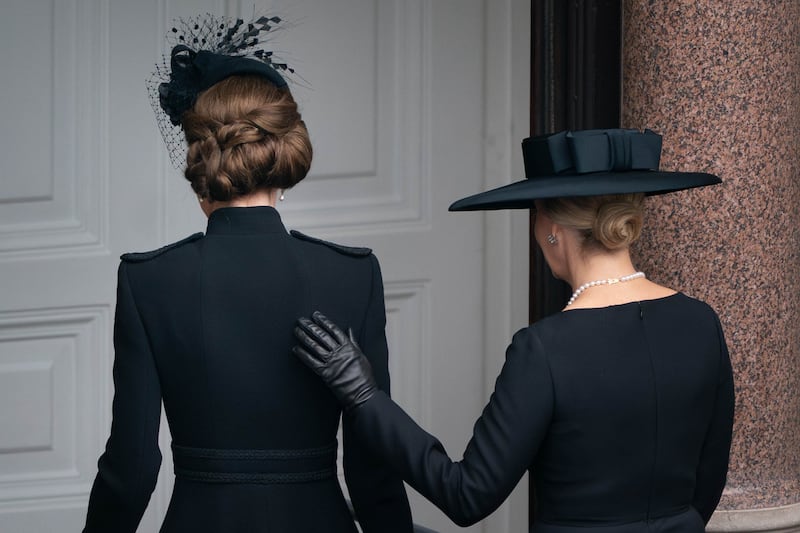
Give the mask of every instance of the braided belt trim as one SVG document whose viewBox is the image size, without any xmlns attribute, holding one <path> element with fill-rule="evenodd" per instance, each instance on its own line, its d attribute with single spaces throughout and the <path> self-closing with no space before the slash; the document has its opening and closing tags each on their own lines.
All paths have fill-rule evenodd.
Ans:
<svg viewBox="0 0 800 533">
<path fill-rule="evenodd" d="M 336 477 L 336 467 L 335 460 L 337 443 L 334 439 L 332 443 L 321 447 L 301 449 L 230 449 L 200 448 L 183 446 L 172 443 L 175 476 L 181 479 L 209 483 L 243 483 L 276 484 L 312 482 Z"/>
<path fill-rule="evenodd" d="M 335 469 L 331 468 L 310 472 L 284 473 L 233 473 L 211 472 L 201 472 L 176 468 L 175 471 L 176 476 L 186 480 L 210 483 L 244 483 L 277 484 L 299 483 L 324 480 L 335 476 Z"/>
<path fill-rule="evenodd" d="M 275 449 L 225 449 L 203 448 L 188 447 L 172 444 L 173 451 L 183 456 L 195 458 L 244 460 L 261 459 L 294 459 L 322 457 L 328 454 L 335 453 L 337 446 L 336 440 L 332 443 L 323 447 L 300 449 L 289 449 L 285 450 Z"/>
</svg>

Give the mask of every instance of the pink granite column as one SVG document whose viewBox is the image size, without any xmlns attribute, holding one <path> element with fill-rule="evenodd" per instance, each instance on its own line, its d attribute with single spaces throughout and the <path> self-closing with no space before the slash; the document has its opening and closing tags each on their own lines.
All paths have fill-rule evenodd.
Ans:
<svg viewBox="0 0 800 533">
<path fill-rule="evenodd" d="M 624 67 L 623 126 L 648 127 L 664 135 L 662 168 L 702 170 L 721 175 L 724 185 L 650 199 L 643 242 L 636 251 L 639 265 L 650 277 L 709 302 L 720 314 L 730 349 L 736 377 L 737 407 L 728 486 L 708 531 L 800 531 L 800 0 L 624 0 Z"/>
</svg>

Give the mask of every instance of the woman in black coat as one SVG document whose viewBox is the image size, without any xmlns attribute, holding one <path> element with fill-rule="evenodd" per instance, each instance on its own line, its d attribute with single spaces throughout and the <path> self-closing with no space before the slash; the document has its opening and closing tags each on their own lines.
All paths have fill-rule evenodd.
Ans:
<svg viewBox="0 0 800 533">
<path fill-rule="evenodd" d="M 329 385 L 340 400 L 358 437 L 459 525 L 469 525 L 487 516 L 505 499 L 527 469 L 531 472 L 536 498 L 534 533 L 649 532 L 702 533 L 720 498 L 726 479 L 734 409 L 732 370 L 718 315 L 705 303 L 650 281 L 633 267 L 628 247 L 641 233 L 643 196 L 720 182 L 709 174 L 658 172 L 661 137 L 649 131 L 599 130 L 556 134 L 526 140 L 523 144 L 527 180 L 458 201 L 450 209 L 536 208 L 534 237 L 553 273 L 576 289 L 563 311 L 517 332 L 508 348 L 505 364 L 461 461 L 453 462 L 437 439 L 423 430 L 375 386 L 365 348 L 321 313 L 301 319 L 296 334 L 301 343 L 294 352 Z"/>
<path fill-rule="evenodd" d="M 256 57 L 242 57 L 192 50 L 180 45 L 174 49 L 169 76 L 158 89 L 161 107 L 184 132 L 189 145 L 185 174 L 208 217 L 207 231 L 152 252 L 124 255 L 119 270 L 114 337 L 115 344 L 113 423 L 90 498 L 85 533 L 135 532 L 156 483 L 161 457 L 157 441 L 162 400 L 170 423 L 176 482 L 161 532 L 223 533 L 356 533 L 356 528 L 336 477 L 337 433 L 341 410 L 333 395 L 290 354 L 296 316 L 324 307 L 336 320 L 353 328 L 354 335 L 369 354 L 377 387 L 388 395 L 389 385 L 383 291 L 379 263 L 369 249 L 344 247 L 285 230 L 275 206 L 281 191 L 304 179 L 313 157 L 308 133 L 285 82 L 272 65 Z M 364 533 L 412 532 L 410 509 L 401 479 L 354 438 L 350 420 L 343 421 L 344 473 L 356 516 Z"/>
</svg>

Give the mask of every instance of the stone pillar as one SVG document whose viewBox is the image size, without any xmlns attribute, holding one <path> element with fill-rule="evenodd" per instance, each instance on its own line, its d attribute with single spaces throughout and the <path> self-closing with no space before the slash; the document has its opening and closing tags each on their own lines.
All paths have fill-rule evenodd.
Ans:
<svg viewBox="0 0 800 533">
<path fill-rule="evenodd" d="M 644 240 L 635 250 L 638 264 L 653 279 L 709 302 L 721 315 L 734 366 L 737 398 L 734 436 L 728 484 L 708 531 L 777 532 L 800 531 L 800 0 L 624 0 L 623 126 L 639 128 L 648 127 L 664 135 L 662 168 L 709 171 L 723 177 L 724 185 L 649 199 Z"/>
</svg>

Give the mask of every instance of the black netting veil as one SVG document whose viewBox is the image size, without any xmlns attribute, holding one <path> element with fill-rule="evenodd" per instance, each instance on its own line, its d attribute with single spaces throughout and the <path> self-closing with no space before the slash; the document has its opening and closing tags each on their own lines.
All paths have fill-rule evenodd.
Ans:
<svg viewBox="0 0 800 533">
<path fill-rule="evenodd" d="M 265 44 L 270 41 L 273 33 L 286 25 L 278 16 L 261 16 L 250 22 L 237 18 L 206 14 L 194 17 L 177 19 L 167 34 L 166 40 L 170 52 L 164 55 L 146 82 L 149 99 L 155 113 L 157 123 L 173 166 L 182 171 L 186 163 L 186 142 L 180 123 L 180 116 L 193 105 L 199 93 L 226 77 L 237 74 L 254 74 L 263 76 L 279 87 L 286 86 L 286 78 L 294 76 L 294 70 L 284 62 L 277 59 L 272 51 L 265 49 Z"/>
</svg>

